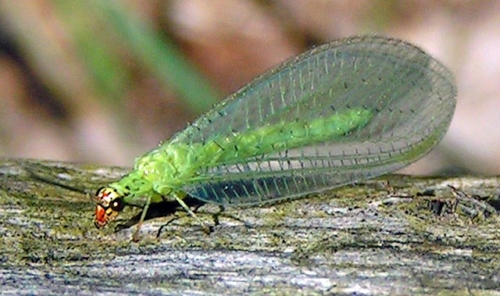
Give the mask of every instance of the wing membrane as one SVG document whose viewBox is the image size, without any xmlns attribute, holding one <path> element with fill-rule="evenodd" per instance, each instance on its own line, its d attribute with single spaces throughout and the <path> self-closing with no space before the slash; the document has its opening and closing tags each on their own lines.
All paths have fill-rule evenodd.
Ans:
<svg viewBox="0 0 500 296">
<path fill-rule="evenodd" d="M 331 188 L 362 179 L 374 177 L 402 168 L 427 153 L 443 136 L 449 125 L 454 109 L 456 92 L 452 76 L 446 68 L 419 49 L 402 41 L 373 36 L 364 36 L 338 41 L 318 47 L 285 63 L 248 84 L 173 138 L 171 142 L 178 142 L 193 146 L 251 131 L 270 125 L 301 120 L 306 122 L 321 118 L 328 118 L 355 108 L 370 110 L 373 115 L 368 124 L 342 137 L 233 161 L 229 163 L 215 162 L 200 165 L 199 171 L 181 187 L 189 194 L 205 201 L 223 204 L 246 205 L 259 204 L 297 197 Z"/>
</svg>

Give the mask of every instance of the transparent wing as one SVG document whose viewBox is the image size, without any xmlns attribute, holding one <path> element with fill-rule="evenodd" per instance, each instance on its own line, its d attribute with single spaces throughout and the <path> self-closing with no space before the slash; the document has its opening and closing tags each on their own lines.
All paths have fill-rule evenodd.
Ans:
<svg viewBox="0 0 500 296">
<path fill-rule="evenodd" d="M 258 129 L 266 125 L 321 118 L 327 118 L 354 108 L 363 108 L 372 111 L 373 116 L 367 125 L 338 139 L 252 157 L 229 163 L 214 163 L 201 167 L 194 178 L 186 182 L 182 189 L 192 196 L 208 202 L 238 205 L 254 205 L 302 196 L 308 193 L 317 192 L 359 180 L 378 176 L 401 168 L 413 162 L 428 152 L 443 136 L 449 125 L 454 111 L 456 90 L 452 75 L 446 68 L 418 48 L 399 40 L 373 36 L 363 36 L 350 38 L 323 45 L 290 60 L 256 79 L 229 97 L 182 132 L 176 135 L 172 140 L 187 144 L 206 143 L 210 140 Z"/>
</svg>

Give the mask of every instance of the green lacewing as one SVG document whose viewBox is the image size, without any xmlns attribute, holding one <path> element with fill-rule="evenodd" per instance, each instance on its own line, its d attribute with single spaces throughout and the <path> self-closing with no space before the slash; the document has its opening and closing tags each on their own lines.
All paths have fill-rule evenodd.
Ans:
<svg viewBox="0 0 500 296">
<path fill-rule="evenodd" d="M 221 102 L 182 131 L 146 154 L 136 159 L 134 169 L 120 180 L 98 190 L 95 224 L 99 229 L 115 219 L 124 206 L 130 205 L 144 208 L 136 234 L 150 204 L 176 200 L 192 216 L 196 217 L 183 200 L 188 196 L 204 202 L 227 206 L 253 206 L 298 198 L 350 183 L 375 177 L 401 169 L 425 155 L 442 139 L 452 119 L 456 102 L 456 88 L 453 76 L 447 68 L 417 47 L 401 40 L 377 36 L 357 36 L 335 41 L 315 48 L 287 61 L 257 78 Z"/>
</svg>

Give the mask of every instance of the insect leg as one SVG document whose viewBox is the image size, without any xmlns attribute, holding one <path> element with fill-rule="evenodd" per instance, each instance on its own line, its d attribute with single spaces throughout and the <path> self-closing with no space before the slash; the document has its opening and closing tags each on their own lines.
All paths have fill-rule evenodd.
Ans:
<svg viewBox="0 0 500 296">
<path fill-rule="evenodd" d="M 198 223 L 200 223 L 203 229 L 206 234 L 210 234 L 210 228 L 196 216 L 196 215 L 186 204 L 183 200 L 182 198 L 175 194 L 174 197 L 177 201 Z"/>
<path fill-rule="evenodd" d="M 138 242 L 139 240 L 139 232 L 143 222 L 145 218 L 149 207 L 151 202 L 151 198 L 152 197 L 148 196 L 144 207 L 139 221 L 137 224 L 137 228 L 133 235 L 132 239 L 134 242 Z"/>
</svg>

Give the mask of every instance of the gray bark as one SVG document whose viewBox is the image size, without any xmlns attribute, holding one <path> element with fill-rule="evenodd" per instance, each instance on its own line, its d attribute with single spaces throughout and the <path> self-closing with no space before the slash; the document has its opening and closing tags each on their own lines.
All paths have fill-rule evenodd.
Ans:
<svg viewBox="0 0 500 296">
<path fill-rule="evenodd" d="M 196 221 L 181 210 L 172 215 L 146 221 L 141 230 L 139 243 L 130 242 L 135 227 L 114 233 L 112 226 L 99 231 L 93 226 L 94 191 L 126 173 L 128 169 L 79 165 L 44 161 L 2 159 L 0 163 L 0 279 L 3 293 L 28 294 L 92 294 L 96 293 L 121 294 L 133 293 L 218 295 L 259 294 L 295 295 L 300 294 L 487 294 L 498 290 L 500 283 L 500 236 L 498 215 L 490 210 L 497 196 L 498 178 L 419 178 L 403 176 L 390 176 L 345 187 L 318 195 L 270 206 L 241 209 L 229 208 L 219 216 L 220 224 L 215 226 L 211 234 L 206 235 Z M 205 205 L 198 210 L 199 217 L 208 224 L 214 225 L 213 214 L 220 210 L 214 205 Z M 468 194 L 455 197 L 448 185 L 453 185 Z M 132 208 L 126 211 L 124 217 L 131 217 L 141 210 Z M 172 222 L 156 237 L 158 228 L 173 218 Z M 432 188 L 437 196 L 416 194 Z M 437 205 L 443 205 L 443 210 L 437 215 Z M 490 204 L 479 197 L 489 197 Z M 469 195 L 478 194 L 478 199 Z"/>
</svg>

